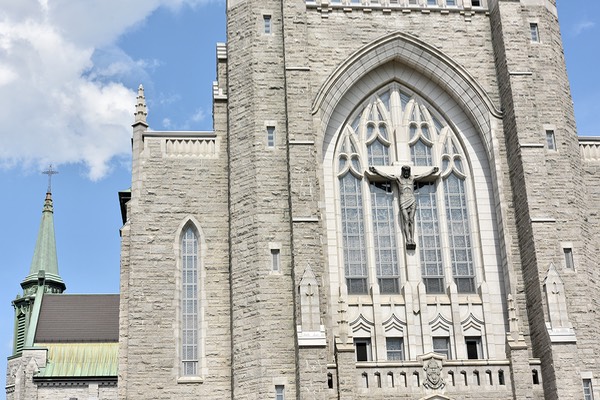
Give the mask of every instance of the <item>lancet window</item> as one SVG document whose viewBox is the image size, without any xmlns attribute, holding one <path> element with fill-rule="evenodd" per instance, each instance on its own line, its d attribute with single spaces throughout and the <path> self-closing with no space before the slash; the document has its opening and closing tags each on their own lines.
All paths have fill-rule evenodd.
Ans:
<svg viewBox="0 0 600 400">
<path fill-rule="evenodd" d="M 417 269 L 428 293 L 444 293 L 451 279 L 456 283 L 458 293 L 470 293 L 476 290 L 476 280 L 473 242 L 469 210 L 470 182 L 467 157 L 453 128 L 440 113 L 417 95 L 393 82 L 369 98 L 359 107 L 340 131 L 335 153 L 341 240 L 341 252 L 347 290 L 349 294 L 367 294 L 375 284 L 380 293 L 399 293 L 403 279 L 415 275 L 406 270 L 405 241 L 403 234 L 397 182 L 375 179 L 368 171 L 370 166 L 383 167 L 395 176 L 400 176 L 400 166 L 409 165 L 414 175 L 438 166 L 439 171 L 425 182 L 415 181 L 414 191 L 416 207 L 414 235 L 416 245 Z"/>
<path fill-rule="evenodd" d="M 198 237 L 190 225 L 183 232 L 181 243 L 181 265 L 182 269 L 181 306 L 181 333 L 182 337 L 181 348 L 182 376 L 191 376 L 198 375 L 199 347 L 199 309 L 198 286 L 198 268 L 199 264 L 198 255 Z"/>
</svg>

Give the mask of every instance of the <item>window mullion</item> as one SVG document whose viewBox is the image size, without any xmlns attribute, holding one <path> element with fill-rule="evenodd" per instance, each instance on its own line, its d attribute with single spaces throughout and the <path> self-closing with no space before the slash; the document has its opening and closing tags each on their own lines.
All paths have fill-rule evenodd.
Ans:
<svg viewBox="0 0 600 400">
<path fill-rule="evenodd" d="M 452 249 L 449 236 L 448 223 L 448 218 L 445 205 L 446 200 L 445 195 L 445 185 L 444 178 L 442 178 L 436 188 L 436 199 L 438 210 L 438 218 L 439 240 L 440 238 L 442 249 L 442 263 L 444 274 L 444 284 L 445 286 L 444 291 L 447 287 L 449 282 L 453 281 L 451 255 Z"/>
<path fill-rule="evenodd" d="M 366 240 L 366 254 L 367 260 L 368 282 L 369 288 L 372 288 L 377 282 L 376 258 L 375 251 L 374 236 L 375 234 L 373 224 L 373 218 L 372 213 L 368 210 L 372 210 L 371 195 L 368 180 L 363 178 L 362 182 L 363 198 L 363 207 L 365 219 L 364 220 L 364 225 Z"/>
</svg>

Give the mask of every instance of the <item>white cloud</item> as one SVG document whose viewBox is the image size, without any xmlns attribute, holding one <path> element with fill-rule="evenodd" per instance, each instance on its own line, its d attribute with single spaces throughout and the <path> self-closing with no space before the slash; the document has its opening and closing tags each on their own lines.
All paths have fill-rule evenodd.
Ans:
<svg viewBox="0 0 600 400">
<path fill-rule="evenodd" d="M 169 118 L 165 118 L 162 120 L 162 124 L 163 128 L 164 128 L 168 130 L 172 128 L 172 123 L 170 119 Z"/>
<path fill-rule="evenodd" d="M 584 31 L 592 29 L 595 27 L 595 23 L 591 21 L 585 20 L 581 21 L 574 26 L 572 31 L 575 36 L 577 36 L 584 32 Z"/>
<path fill-rule="evenodd" d="M 38 168 L 48 164 L 83 163 L 87 166 L 89 179 L 100 179 L 109 171 L 111 159 L 118 161 L 128 157 L 137 83 L 150 81 L 147 75 L 161 62 L 155 60 L 135 60 L 113 44 L 120 36 L 142 23 L 157 7 L 166 6 L 176 11 L 185 5 L 195 7 L 206 3 L 210 0 L 88 0 L 84 1 L 58 0 L 50 2 L 46 0 L 0 0 L 0 127 L 0 167 Z"/>
<path fill-rule="evenodd" d="M 172 119 L 167 117 L 162 119 L 162 128 L 166 130 L 189 130 L 199 122 L 205 121 L 206 116 L 206 112 L 202 108 L 198 108 L 194 113 L 181 123 L 174 123 Z"/>
<path fill-rule="evenodd" d="M 191 121 L 195 122 L 199 122 L 203 121 L 206 117 L 206 114 L 202 108 L 200 108 L 190 117 Z"/>
</svg>

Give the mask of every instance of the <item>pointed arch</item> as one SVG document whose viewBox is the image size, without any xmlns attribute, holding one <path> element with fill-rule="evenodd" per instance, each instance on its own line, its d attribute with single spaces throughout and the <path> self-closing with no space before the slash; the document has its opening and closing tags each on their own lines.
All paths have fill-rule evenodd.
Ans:
<svg viewBox="0 0 600 400">
<path fill-rule="evenodd" d="M 200 223 L 192 216 L 188 216 L 181 221 L 176 231 L 174 239 L 175 267 L 175 305 L 176 315 L 175 334 L 177 346 L 176 353 L 176 370 L 180 380 L 185 381 L 201 381 L 206 372 L 205 343 L 206 322 L 204 316 L 204 309 L 206 304 L 204 259 L 207 251 L 205 237 Z"/>
<path fill-rule="evenodd" d="M 327 231 L 328 271 L 331 282 L 337 282 L 331 289 L 331 306 L 336 307 L 334 299 L 343 298 L 351 310 L 360 309 L 363 296 L 405 296 L 407 289 L 423 283 L 427 294 L 449 294 L 454 293 L 480 295 L 480 287 L 491 277 L 496 276 L 502 262 L 496 209 L 497 193 L 494 164 L 498 149 L 494 149 L 492 138 L 501 114 L 481 87 L 462 67 L 437 50 L 408 35 L 393 33 L 370 44 L 349 57 L 323 84 L 313 104 L 314 117 L 320 122 L 317 146 L 321 149 Z M 440 168 L 440 173 L 415 185 L 416 208 L 415 229 L 416 253 L 405 253 L 398 188 L 393 180 L 385 181 L 369 174 L 369 166 L 385 167 L 389 171 L 397 171 L 403 165 L 410 165 L 416 176 L 435 166 Z M 448 354 L 459 352 L 453 344 L 462 343 L 460 321 L 451 320 L 436 327 L 448 327 L 437 331 L 437 345 L 446 336 Z M 384 321 L 376 320 L 378 330 Z M 501 283 L 494 287 L 502 293 Z"/>
<path fill-rule="evenodd" d="M 465 110 L 470 110 L 469 118 L 483 135 L 487 152 L 491 154 L 492 139 L 491 134 L 492 118 L 501 118 L 502 115 L 487 93 L 474 77 L 462 66 L 438 49 L 412 35 L 398 31 L 386 35 L 366 45 L 354 53 L 334 70 L 321 87 L 312 105 L 312 114 L 322 113 L 322 122 L 331 127 L 331 118 L 335 119 L 335 109 L 344 104 L 343 99 L 350 88 L 364 90 L 360 88 L 361 78 L 376 70 L 383 65 L 393 63 L 400 65 L 399 73 L 406 78 L 402 80 L 409 86 L 417 87 L 419 81 L 430 81 L 425 90 L 437 85 Z M 373 76 L 378 80 L 385 79 L 387 74 L 379 72 Z M 341 121 L 335 121 L 334 126 L 338 126 Z M 407 70 L 403 74 L 400 70 Z"/>
</svg>

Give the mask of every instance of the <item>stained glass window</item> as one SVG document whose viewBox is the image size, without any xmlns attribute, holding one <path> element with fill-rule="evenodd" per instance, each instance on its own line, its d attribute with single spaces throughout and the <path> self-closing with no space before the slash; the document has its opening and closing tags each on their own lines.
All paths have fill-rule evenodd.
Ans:
<svg viewBox="0 0 600 400">
<path fill-rule="evenodd" d="M 436 165 L 440 171 L 432 178 L 424 182 L 417 181 L 414 188 L 416 207 L 414 236 L 417 243 L 418 268 L 427 293 L 443 293 L 447 291 L 448 281 L 453 278 L 460 293 L 473 293 L 476 288 L 475 266 L 468 208 L 468 179 L 465 155 L 454 131 L 439 112 L 416 95 L 394 83 L 370 97 L 354 112 L 342 128 L 336 150 L 339 208 L 345 280 L 349 294 L 368 294 L 372 284 L 378 285 L 379 293 L 386 294 L 400 293 L 403 275 L 408 277 L 404 245 L 404 237 L 399 216 L 398 190 L 394 179 L 389 180 L 368 171 L 370 166 L 385 170 L 388 175 L 399 176 L 402 164 L 410 164 L 415 175 L 429 171 Z"/>
<path fill-rule="evenodd" d="M 182 375 L 189 376 L 198 374 L 198 346 L 199 342 L 198 329 L 198 239 L 192 228 L 188 227 L 183 234 L 181 246 L 182 281 L 181 314 L 182 354 L 181 358 L 182 362 Z"/>
</svg>

